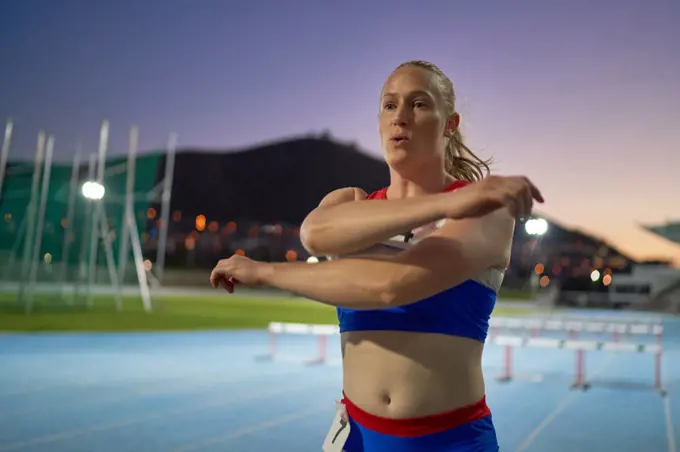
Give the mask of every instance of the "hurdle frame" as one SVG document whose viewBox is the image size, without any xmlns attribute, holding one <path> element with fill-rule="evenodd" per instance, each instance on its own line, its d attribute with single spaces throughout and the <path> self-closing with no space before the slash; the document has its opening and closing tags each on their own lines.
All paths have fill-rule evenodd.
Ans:
<svg viewBox="0 0 680 452">
<path fill-rule="evenodd" d="M 515 348 L 536 348 L 574 350 L 574 376 L 570 389 L 587 391 L 592 386 L 586 377 L 586 357 L 588 351 L 604 351 L 626 353 L 642 353 L 654 355 L 654 390 L 664 397 L 667 392 L 662 383 L 662 364 L 663 350 L 662 329 L 653 329 L 656 334 L 657 342 L 653 344 L 643 344 L 614 341 L 606 341 L 536 337 L 525 335 L 496 335 L 488 337 L 486 343 L 501 346 L 503 350 L 503 359 L 502 372 L 495 378 L 501 382 L 509 382 L 515 379 L 513 360 Z M 316 338 L 318 354 L 313 358 L 302 362 L 307 365 L 319 365 L 327 363 L 327 337 L 340 333 L 337 325 L 314 325 L 298 323 L 271 322 L 268 326 L 269 340 L 269 349 L 268 353 L 256 356 L 256 361 L 275 361 L 278 345 L 277 336 L 281 334 L 312 335 Z"/>
<path fill-rule="evenodd" d="M 335 325 L 314 325 L 299 323 L 270 322 L 268 325 L 269 347 L 268 353 L 262 355 L 258 355 L 254 358 L 259 362 L 268 361 L 274 361 L 278 347 L 278 343 L 277 336 L 282 334 L 299 335 L 311 335 L 315 337 L 317 342 L 317 356 L 308 360 L 302 362 L 308 366 L 322 365 L 327 363 L 328 359 L 327 352 L 328 340 L 328 336 L 339 334 L 339 328 Z"/>
<path fill-rule="evenodd" d="M 591 384 L 586 377 L 586 351 L 602 351 L 632 353 L 644 353 L 654 355 L 654 383 L 653 387 L 660 395 L 665 396 L 667 392 L 662 383 L 662 364 L 663 348 L 661 336 L 658 335 L 656 344 L 643 344 L 586 340 L 547 338 L 520 336 L 495 336 L 486 342 L 504 347 L 504 359 L 502 373 L 495 378 L 501 382 L 508 382 L 514 379 L 513 368 L 513 360 L 514 348 L 542 348 L 574 350 L 574 379 L 570 387 L 574 389 L 587 390 L 591 388 Z"/>
</svg>

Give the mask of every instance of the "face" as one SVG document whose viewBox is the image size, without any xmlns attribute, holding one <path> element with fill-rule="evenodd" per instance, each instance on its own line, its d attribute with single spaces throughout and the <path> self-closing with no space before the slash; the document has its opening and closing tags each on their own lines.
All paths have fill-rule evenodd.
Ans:
<svg viewBox="0 0 680 452">
<path fill-rule="evenodd" d="M 381 143 L 387 163 L 394 167 L 402 166 L 406 164 L 416 166 L 426 163 L 434 158 L 441 158 L 452 131 L 457 127 L 458 115 L 454 114 L 450 119 L 446 115 L 444 102 L 439 91 L 436 75 L 424 69 L 416 67 L 403 67 L 392 73 L 384 85 L 381 99 L 379 119 L 379 128 Z"/>
</svg>

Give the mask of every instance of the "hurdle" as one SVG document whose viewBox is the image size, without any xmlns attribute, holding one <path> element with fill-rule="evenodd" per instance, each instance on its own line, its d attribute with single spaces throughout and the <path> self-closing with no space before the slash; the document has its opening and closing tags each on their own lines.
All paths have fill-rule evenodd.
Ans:
<svg viewBox="0 0 680 452">
<path fill-rule="evenodd" d="M 503 372 L 496 379 L 500 381 L 507 382 L 513 379 L 513 349 L 518 348 L 536 348 L 561 350 L 575 350 L 575 359 L 574 378 L 571 388 L 575 389 L 588 390 L 591 386 L 586 377 L 586 365 L 585 360 L 587 351 L 605 351 L 623 353 L 644 353 L 654 355 L 654 389 L 662 395 L 667 394 L 662 385 L 662 376 L 661 378 L 663 348 L 660 334 L 656 344 L 644 344 L 566 339 L 519 336 L 499 336 L 489 337 L 486 342 L 505 347 Z"/>
<path fill-rule="evenodd" d="M 317 355 L 302 362 L 307 365 L 319 365 L 326 364 L 328 360 L 327 351 L 327 342 L 328 336 L 339 334 L 339 328 L 335 325 L 316 325 L 296 323 L 290 323 L 272 322 L 268 324 L 269 340 L 269 348 L 268 353 L 256 357 L 256 361 L 275 361 L 278 351 L 278 336 L 285 334 L 296 335 L 311 335 L 315 337 L 317 342 Z"/>
<path fill-rule="evenodd" d="M 487 337 L 486 343 L 504 347 L 503 369 L 497 380 L 504 382 L 508 382 L 515 379 L 515 374 L 513 368 L 513 353 L 516 348 L 550 349 L 557 350 L 571 350 L 575 351 L 574 377 L 570 388 L 585 390 L 589 389 L 591 385 L 586 378 L 586 364 L 585 360 L 587 351 L 604 351 L 622 353 L 643 353 L 655 356 L 654 373 L 654 389 L 663 395 L 667 392 L 662 388 L 662 379 L 661 375 L 663 347 L 659 332 L 656 344 L 643 344 L 608 341 L 582 340 L 576 339 L 562 339 L 521 335 L 491 335 Z M 340 334 L 337 325 L 316 325 L 310 324 L 273 322 L 268 324 L 269 342 L 269 353 L 255 357 L 259 361 L 275 361 L 278 355 L 278 337 L 283 334 L 298 335 L 310 335 L 316 338 L 317 344 L 316 356 L 301 361 L 306 365 L 320 365 L 328 362 L 327 349 L 327 341 L 329 336 Z M 541 319 L 523 319 L 509 318 L 516 322 L 511 325 L 527 325 L 529 329 L 534 325 L 533 321 Z M 632 328 L 628 326 L 626 331 L 634 331 L 638 334 L 642 334 L 642 328 Z M 596 327 L 590 327 L 598 331 L 610 331 L 606 328 Z M 582 329 L 588 330 L 588 326 L 581 326 Z"/>
<path fill-rule="evenodd" d="M 632 316 L 592 316 L 573 314 L 543 314 L 540 318 L 552 320 L 575 321 L 579 321 L 584 322 L 593 321 L 609 323 L 624 323 L 647 324 L 658 324 L 662 323 L 663 317 L 661 316 L 640 316 L 636 315 Z"/>
<path fill-rule="evenodd" d="M 580 333 L 611 334 L 613 342 L 619 342 L 622 335 L 655 335 L 658 341 L 662 342 L 663 326 L 659 323 L 636 322 L 589 321 L 564 319 L 556 320 L 548 318 L 524 318 L 502 317 L 491 317 L 489 324 L 491 336 L 495 336 L 499 330 L 505 329 L 510 330 L 522 330 L 529 331 L 531 336 L 537 336 L 541 331 L 560 332 L 566 332 L 571 339 L 576 339 Z"/>
</svg>

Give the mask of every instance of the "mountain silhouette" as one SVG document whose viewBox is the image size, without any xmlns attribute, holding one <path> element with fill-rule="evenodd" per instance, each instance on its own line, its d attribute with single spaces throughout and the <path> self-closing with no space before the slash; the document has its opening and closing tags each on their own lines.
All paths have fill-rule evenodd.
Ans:
<svg viewBox="0 0 680 452">
<path fill-rule="evenodd" d="M 180 210 L 184 216 L 202 214 L 211 219 L 219 221 L 244 220 L 272 223 L 282 222 L 298 225 L 329 191 L 343 187 L 358 186 L 370 192 L 389 184 L 388 166 L 381 160 L 371 157 L 352 146 L 321 138 L 303 138 L 269 144 L 237 152 L 220 152 L 185 149 L 176 153 L 171 205 L 173 210 Z M 165 162 L 159 165 L 159 181 L 163 176 Z"/>
</svg>

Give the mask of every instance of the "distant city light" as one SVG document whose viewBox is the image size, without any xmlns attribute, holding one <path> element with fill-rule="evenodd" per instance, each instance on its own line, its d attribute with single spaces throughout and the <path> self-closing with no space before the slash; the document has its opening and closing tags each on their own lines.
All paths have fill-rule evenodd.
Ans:
<svg viewBox="0 0 680 452">
<path fill-rule="evenodd" d="M 537 218 L 539 219 L 530 219 L 526 221 L 525 226 L 525 231 L 530 235 L 535 235 L 539 236 L 545 234 L 548 229 L 548 222 L 544 219 Z"/>
<path fill-rule="evenodd" d="M 105 191 L 105 187 L 101 184 L 97 182 L 91 181 L 87 181 L 82 186 L 82 193 L 85 198 L 92 200 L 100 200 L 104 197 Z"/>
<path fill-rule="evenodd" d="M 297 253 L 293 250 L 289 250 L 288 252 L 287 250 L 285 257 L 287 261 L 292 262 L 297 260 Z"/>
<path fill-rule="evenodd" d="M 201 214 L 195 217 L 195 227 L 197 231 L 201 232 L 205 229 L 207 220 L 206 219 L 205 215 Z"/>
<path fill-rule="evenodd" d="M 593 270 L 590 275 L 591 280 L 594 282 L 598 281 L 600 277 L 600 272 L 597 270 Z"/>
</svg>

